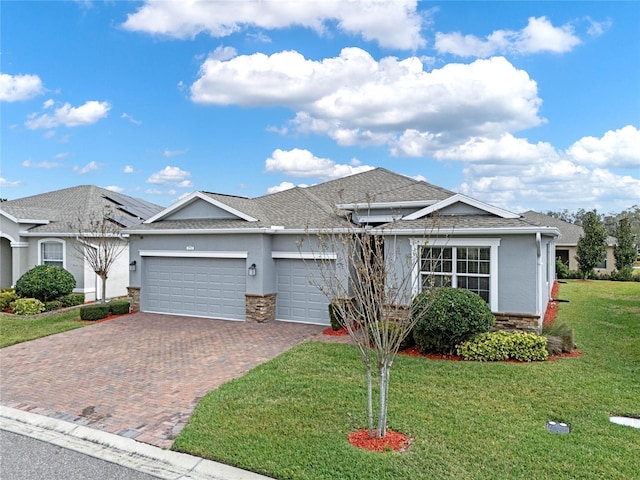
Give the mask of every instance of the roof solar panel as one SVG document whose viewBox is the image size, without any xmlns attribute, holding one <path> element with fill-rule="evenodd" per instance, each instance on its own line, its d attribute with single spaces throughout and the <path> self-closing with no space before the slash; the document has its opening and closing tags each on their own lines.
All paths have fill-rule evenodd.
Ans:
<svg viewBox="0 0 640 480">
<path fill-rule="evenodd" d="M 119 205 L 118 209 L 128 214 L 139 218 L 145 220 L 162 210 L 162 208 L 144 200 L 120 195 L 114 192 L 110 192 L 109 194 L 105 194 L 104 197 Z"/>
</svg>

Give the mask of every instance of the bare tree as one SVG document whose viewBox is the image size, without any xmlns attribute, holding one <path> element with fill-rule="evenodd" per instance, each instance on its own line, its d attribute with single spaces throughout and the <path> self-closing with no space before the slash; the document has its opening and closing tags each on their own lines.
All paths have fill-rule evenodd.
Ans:
<svg viewBox="0 0 640 480">
<path fill-rule="evenodd" d="M 366 370 L 367 386 L 367 419 L 369 436 L 380 438 L 386 436 L 390 371 L 397 352 L 419 318 L 425 314 L 430 305 L 425 305 L 420 312 L 411 312 L 413 271 L 418 267 L 419 259 L 409 254 L 401 258 L 393 229 L 393 223 L 385 229 L 348 223 L 346 228 L 326 230 L 307 237 L 311 249 L 318 249 L 320 254 L 315 255 L 320 277 L 309 280 L 332 302 L 332 307 L 346 329 L 362 360 Z M 373 385 L 374 371 L 378 381 L 378 404 L 377 427 L 374 431 L 374 402 Z"/>
<path fill-rule="evenodd" d="M 82 257 L 101 280 L 102 286 L 102 302 L 106 301 L 106 293 L 107 281 L 112 268 L 119 257 L 126 249 L 128 244 L 121 236 L 121 231 L 123 227 L 113 220 L 115 216 L 112 206 L 105 206 L 101 211 L 85 218 L 80 218 L 68 225 L 75 236 L 75 242 L 71 242 L 72 246 Z"/>
</svg>

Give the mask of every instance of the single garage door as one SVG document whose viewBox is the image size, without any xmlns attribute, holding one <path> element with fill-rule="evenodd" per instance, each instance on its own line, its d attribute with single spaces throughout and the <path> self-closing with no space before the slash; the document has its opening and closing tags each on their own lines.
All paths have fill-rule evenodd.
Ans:
<svg viewBox="0 0 640 480">
<path fill-rule="evenodd" d="M 276 308 L 276 318 L 280 320 L 294 321 L 298 322 L 329 325 L 328 302 L 327 298 L 309 281 L 312 276 L 317 279 L 321 278 L 319 269 L 313 261 L 306 261 L 290 259 L 277 259 L 276 263 L 277 285 Z"/>
<path fill-rule="evenodd" d="M 245 320 L 245 295 L 246 291 L 245 260 L 210 258 L 187 258 L 145 257 L 144 262 L 144 277 L 141 292 L 141 307 L 143 311 L 225 319 Z"/>
</svg>

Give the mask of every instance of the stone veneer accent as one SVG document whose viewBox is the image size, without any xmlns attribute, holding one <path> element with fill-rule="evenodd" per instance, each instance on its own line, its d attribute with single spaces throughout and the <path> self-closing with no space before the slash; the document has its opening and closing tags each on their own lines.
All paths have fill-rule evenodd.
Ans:
<svg viewBox="0 0 640 480">
<path fill-rule="evenodd" d="M 246 320 L 252 320 L 260 323 L 275 320 L 276 316 L 276 293 L 261 295 L 245 294 L 246 304 Z"/>
<path fill-rule="evenodd" d="M 491 331 L 501 330 L 540 333 L 539 316 L 535 315 L 516 313 L 498 313 L 494 312 L 494 316 L 496 317 L 496 322 L 492 328 Z"/>
<path fill-rule="evenodd" d="M 140 287 L 127 287 L 128 294 L 128 298 L 130 302 L 130 311 L 136 311 L 136 312 L 140 310 Z"/>
</svg>

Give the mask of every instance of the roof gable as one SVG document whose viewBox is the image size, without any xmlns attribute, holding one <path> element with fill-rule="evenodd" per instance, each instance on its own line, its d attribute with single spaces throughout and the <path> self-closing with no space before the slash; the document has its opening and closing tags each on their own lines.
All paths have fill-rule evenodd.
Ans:
<svg viewBox="0 0 640 480">
<path fill-rule="evenodd" d="M 476 214 L 481 213 L 494 215 L 503 218 L 515 219 L 520 217 L 519 215 L 500 208 L 472 198 L 462 194 L 455 194 L 441 201 L 417 211 L 404 217 L 403 220 L 416 220 L 436 212 L 445 214 L 464 215 Z"/>
<path fill-rule="evenodd" d="M 250 222 L 255 222 L 258 220 L 250 215 L 239 210 L 220 200 L 221 195 L 214 195 L 218 198 L 213 198 L 212 194 L 208 194 L 204 192 L 197 191 L 192 193 L 145 221 L 147 224 L 162 220 L 195 220 L 210 219 L 214 220 L 225 219 L 241 219 Z"/>
</svg>

